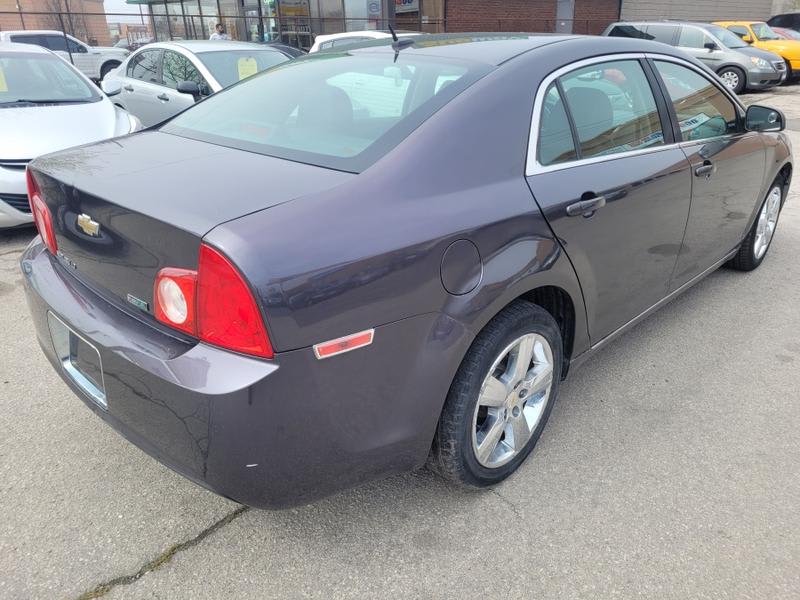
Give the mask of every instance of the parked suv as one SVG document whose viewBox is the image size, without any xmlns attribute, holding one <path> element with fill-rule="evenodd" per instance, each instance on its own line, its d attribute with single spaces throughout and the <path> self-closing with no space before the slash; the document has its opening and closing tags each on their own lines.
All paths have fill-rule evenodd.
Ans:
<svg viewBox="0 0 800 600">
<path fill-rule="evenodd" d="M 778 55 L 752 47 L 730 31 L 717 25 L 712 24 L 688 22 L 621 22 L 611 24 L 602 35 L 617 37 L 628 37 L 658 41 L 678 48 L 704 63 L 716 73 L 727 87 L 736 93 L 741 93 L 747 89 L 756 90 L 766 89 L 780 84 L 786 77 L 787 68 L 783 59 Z"/>
<path fill-rule="evenodd" d="M 796 12 L 794 13 L 789 13 L 772 16 L 766 23 L 771 27 L 780 27 L 786 29 L 791 29 L 796 31 L 800 31 L 800 12 Z"/>
<path fill-rule="evenodd" d="M 96 47 L 90 46 L 69 35 L 53 30 L 38 30 L 36 31 L 6 31 L 0 32 L 0 42 L 13 42 L 40 46 L 49 49 L 65 59 L 72 62 L 76 68 L 89 78 L 95 80 L 100 80 L 109 72 L 117 67 L 131 52 L 123 48 L 107 47 Z"/>
</svg>

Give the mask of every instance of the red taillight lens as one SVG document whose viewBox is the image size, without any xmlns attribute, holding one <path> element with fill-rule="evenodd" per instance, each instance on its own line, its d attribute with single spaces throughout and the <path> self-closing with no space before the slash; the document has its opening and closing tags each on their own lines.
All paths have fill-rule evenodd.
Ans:
<svg viewBox="0 0 800 600">
<path fill-rule="evenodd" d="M 39 187 L 31 171 L 27 169 L 26 173 L 27 187 L 29 203 L 36 227 L 43 241 L 50 252 L 55 256 L 57 252 L 57 245 L 53 227 L 51 214 L 49 209 L 43 199 Z"/>
<path fill-rule="evenodd" d="M 172 268 L 165 268 L 159 271 L 154 288 L 155 315 L 158 320 L 192 335 L 196 335 L 196 289 L 197 273 L 191 270 Z"/>
<path fill-rule="evenodd" d="M 198 271 L 165 267 L 158 273 L 154 287 L 155 316 L 161 322 L 199 338 L 208 343 L 239 352 L 267 358 L 273 358 L 273 351 L 259 310 L 251 291 L 239 272 L 222 253 L 202 243 L 200 250 Z"/>
<path fill-rule="evenodd" d="M 273 352 L 262 317 L 251 291 L 239 272 L 227 258 L 214 248 L 203 244 L 200 248 L 197 294 L 197 312 L 198 334 L 201 339 L 210 343 L 240 352 L 268 358 L 273 358 Z"/>
</svg>

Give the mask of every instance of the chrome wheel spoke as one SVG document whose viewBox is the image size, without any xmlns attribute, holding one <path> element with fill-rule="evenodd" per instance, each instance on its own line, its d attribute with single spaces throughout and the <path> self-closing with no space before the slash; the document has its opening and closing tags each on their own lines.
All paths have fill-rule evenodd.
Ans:
<svg viewBox="0 0 800 600">
<path fill-rule="evenodd" d="M 488 462 L 496 449 L 506 426 L 505 420 L 496 416 L 494 421 L 491 425 L 481 441 L 478 441 L 476 455 L 478 461 L 484 464 Z"/>
<path fill-rule="evenodd" d="M 485 379 L 478 401 L 479 405 L 490 407 L 500 407 L 505 404 L 509 391 L 507 385 L 492 374 Z"/>
<path fill-rule="evenodd" d="M 513 386 L 524 380 L 527 376 L 530 369 L 533 358 L 535 341 L 533 336 L 525 336 L 519 341 L 509 379 Z"/>
<path fill-rule="evenodd" d="M 527 384 L 528 392 L 528 396 L 532 396 L 547 390 L 550 386 L 552 382 L 553 366 L 550 362 L 537 367 L 534 369 L 533 376 L 529 379 L 530 383 Z"/>
<path fill-rule="evenodd" d="M 523 448 L 530 438 L 532 433 L 524 414 L 521 413 L 519 416 L 511 419 L 512 447 L 515 452 L 519 452 Z"/>
</svg>

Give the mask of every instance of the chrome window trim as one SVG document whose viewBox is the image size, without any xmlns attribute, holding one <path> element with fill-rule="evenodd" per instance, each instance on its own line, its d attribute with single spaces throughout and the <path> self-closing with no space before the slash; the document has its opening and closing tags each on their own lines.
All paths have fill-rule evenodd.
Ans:
<svg viewBox="0 0 800 600">
<path fill-rule="evenodd" d="M 706 143 L 716 140 L 729 137 L 733 134 L 698 140 L 675 142 L 643 149 L 579 159 L 551 165 L 541 165 L 538 160 L 537 149 L 539 134 L 539 128 L 545 93 L 553 82 L 560 77 L 575 70 L 595 64 L 621 60 L 634 60 L 647 59 L 673 62 L 693 70 L 714 85 L 732 101 L 742 116 L 744 108 L 740 101 L 719 82 L 714 81 L 698 66 L 684 59 L 668 55 L 638 52 L 640 53 L 625 53 L 605 55 L 582 60 L 563 66 L 549 74 L 539 85 L 535 98 L 529 134 L 525 174 L 526 177 L 575 167 L 605 162 L 618 159 L 656 153 L 699 143 Z"/>
</svg>

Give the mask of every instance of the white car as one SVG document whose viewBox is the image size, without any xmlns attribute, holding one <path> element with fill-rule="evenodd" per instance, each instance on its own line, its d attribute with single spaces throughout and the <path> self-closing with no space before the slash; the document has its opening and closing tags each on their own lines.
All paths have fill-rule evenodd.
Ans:
<svg viewBox="0 0 800 600">
<path fill-rule="evenodd" d="M 295 55 L 290 47 L 278 45 L 263 45 L 246 42 L 220 41 L 174 41 L 149 44 L 139 49 L 103 80 L 102 87 L 108 93 L 116 92 L 117 87 L 121 85 L 121 93 L 114 98 L 114 103 L 138 117 L 147 128 L 165 120 L 190 106 L 198 99 L 216 92 L 254 74 L 289 60 Z"/>
<path fill-rule="evenodd" d="M 71 65 L 47 49 L 29 45 L 0 43 L 0 155 L 0 229 L 33 222 L 27 196 L 25 170 L 29 161 L 44 154 L 133 132 L 141 128 L 141 122 L 116 106 L 86 77 Z"/>
<path fill-rule="evenodd" d="M 61 57 L 73 63 L 78 70 L 91 79 L 99 81 L 103 79 L 107 73 L 119 66 L 124 59 L 131 53 L 126 49 L 113 47 L 95 47 L 87 45 L 71 36 L 55 30 L 28 30 L 24 31 L 0 31 L 0 42 L 10 42 L 34 45 L 49 49 Z"/>
<path fill-rule="evenodd" d="M 322 50 L 326 50 L 354 44 L 371 40 L 392 38 L 391 32 L 375 30 L 363 30 L 361 31 L 355 31 L 316 36 L 314 43 L 308 53 L 314 53 Z M 424 34 L 412 32 L 397 32 L 398 38 L 415 36 Z"/>
</svg>

